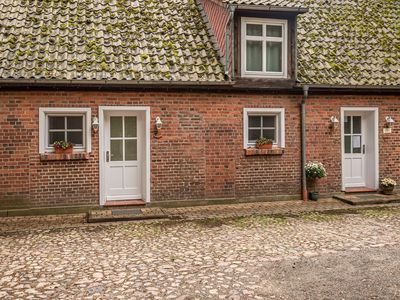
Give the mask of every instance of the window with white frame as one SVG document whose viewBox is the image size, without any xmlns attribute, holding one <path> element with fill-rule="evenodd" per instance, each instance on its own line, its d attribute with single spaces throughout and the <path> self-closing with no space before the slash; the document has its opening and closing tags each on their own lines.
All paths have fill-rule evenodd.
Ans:
<svg viewBox="0 0 400 300">
<path fill-rule="evenodd" d="M 91 112 L 90 108 L 39 108 L 39 153 L 54 152 L 53 143 L 56 141 L 67 141 L 74 144 L 74 151 L 82 151 L 91 152 L 91 140 L 90 129 L 91 125 L 90 120 Z"/>
<path fill-rule="evenodd" d="M 285 148 L 285 131 L 284 108 L 244 108 L 244 148 L 255 146 L 257 139 L 261 137 L 267 138 L 273 140 L 274 147 Z"/>
<path fill-rule="evenodd" d="M 241 62 L 242 76 L 247 77 L 287 78 L 287 20 L 275 19 L 241 18 Z"/>
</svg>

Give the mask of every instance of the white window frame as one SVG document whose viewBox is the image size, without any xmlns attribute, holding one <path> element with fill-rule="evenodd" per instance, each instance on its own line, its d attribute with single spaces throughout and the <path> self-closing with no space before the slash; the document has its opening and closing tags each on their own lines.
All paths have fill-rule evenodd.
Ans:
<svg viewBox="0 0 400 300">
<path fill-rule="evenodd" d="M 248 116 L 276 116 L 276 127 L 277 125 L 276 132 L 277 130 L 276 137 L 276 141 L 273 145 L 273 147 L 278 148 L 285 148 L 285 108 L 244 108 L 243 115 L 243 142 L 244 148 L 254 147 L 256 143 L 249 142 L 248 137 Z"/>
<path fill-rule="evenodd" d="M 288 21 L 281 19 L 257 18 L 248 18 L 243 17 L 241 20 L 241 77 L 252 77 L 275 78 L 287 78 L 287 68 L 288 60 L 287 56 L 288 50 Z M 247 71 L 246 48 L 246 40 L 262 41 L 262 63 L 263 71 Z M 266 71 L 266 42 L 282 42 L 282 72 L 270 72 Z M 263 25 L 263 36 L 258 37 L 256 36 L 247 36 L 246 31 L 246 25 L 248 24 Z M 266 37 L 266 25 L 282 26 L 282 37 Z"/>
<path fill-rule="evenodd" d="M 91 108 L 62 108 L 39 108 L 39 153 L 41 154 L 54 152 L 53 147 L 48 147 L 48 116 L 84 116 L 83 141 L 83 146 L 79 147 L 74 147 L 73 152 L 91 152 Z"/>
</svg>

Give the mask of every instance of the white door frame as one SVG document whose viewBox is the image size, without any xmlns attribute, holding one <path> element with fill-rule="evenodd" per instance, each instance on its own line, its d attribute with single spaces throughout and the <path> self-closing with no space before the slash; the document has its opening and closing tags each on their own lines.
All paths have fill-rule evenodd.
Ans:
<svg viewBox="0 0 400 300">
<path fill-rule="evenodd" d="M 344 121 L 344 116 L 346 112 L 372 112 L 374 117 L 373 123 L 375 140 L 373 144 L 374 156 L 375 163 L 374 170 L 375 174 L 374 175 L 374 183 L 372 188 L 378 189 L 379 185 L 379 109 L 376 107 L 341 107 L 341 113 L 340 117 L 341 123 L 341 150 L 342 184 L 342 188 L 343 192 L 345 189 L 344 162 Z"/>
<path fill-rule="evenodd" d="M 151 169 L 150 150 L 150 107 L 146 106 L 99 106 L 99 129 L 98 133 L 99 143 L 99 188 L 100 188 L 99 195 L 99 199 L 100 205 L 104 205 L 106 200 L 106 194 L 105 187 L 106 189 L 105 178 L 105 135 L 105 130 L 104 126 L 105 118 L 105 112 L 112 111 L 130 111 L 141 112 L 145 114 L 145 124 L 144 128 L 145 132 L 145 153 L 144 170 L 145 178 L 143 178 L 144 182 L 144 186 L 143 195 L 145 202 L 150 203 L 150 173 Z"/>
</svg>

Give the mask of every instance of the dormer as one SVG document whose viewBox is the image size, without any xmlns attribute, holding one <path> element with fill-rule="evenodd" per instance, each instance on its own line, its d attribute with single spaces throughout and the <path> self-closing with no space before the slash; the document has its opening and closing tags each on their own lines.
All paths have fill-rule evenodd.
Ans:
<svg viewBox="0 0 400 300">
<path fill-rule="evenodd" d="M 199 0 L 205 12 L 206 17 L 225 66 L 226 75 L 238 85 L 255 86 L 291 86 L 295 84 L 297 73 L 297 38 L 296 34 L 298 14 L 306 12 L 307 9 L 289 4 L 285 6 L 278 6 L 282 1 L 274 0 L 270 1 L 266 0 L 255 1 L 251 0 Z"/>
</svg>

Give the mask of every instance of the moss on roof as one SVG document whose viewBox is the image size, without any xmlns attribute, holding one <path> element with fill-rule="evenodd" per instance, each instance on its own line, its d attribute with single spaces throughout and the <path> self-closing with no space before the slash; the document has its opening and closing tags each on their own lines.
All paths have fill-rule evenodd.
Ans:
<svg viewBox="0 0 400 300">
<path fill-rule="evenodd" d="M 216 51 L 213 46 L 205 24 L 194 0 L 73 0 L 3 0 L 0 4 L 0 78 L 92 79 L 97 80 L 155 80 L 178 81 L 224 81 L 224 71 Z"/>
</svg>

